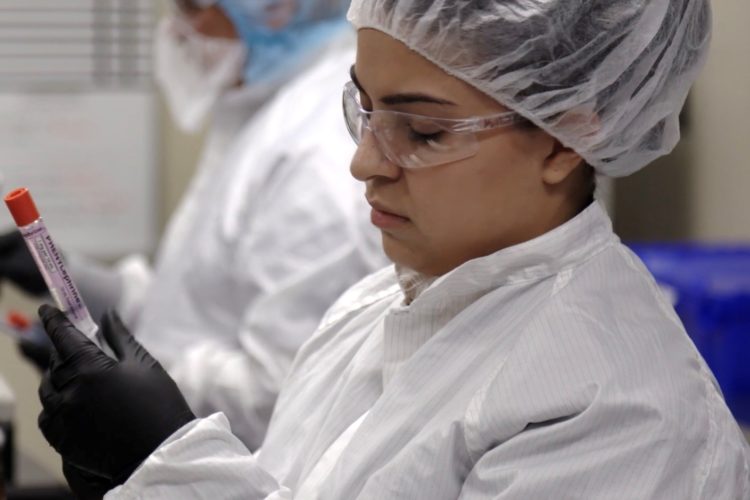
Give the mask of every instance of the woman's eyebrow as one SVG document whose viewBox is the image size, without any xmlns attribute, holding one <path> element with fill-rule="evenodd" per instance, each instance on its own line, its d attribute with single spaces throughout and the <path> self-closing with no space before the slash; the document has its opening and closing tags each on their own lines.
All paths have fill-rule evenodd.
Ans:
<svg viewBox="0 0 750 500">
<path fill-rule="evenodd" d="M 379 101 L 386 105 L 408 104 L 417 103 L 425 103 L 454 106 L 456 104 L 447 100 L 421 93 L 400 93 L 385 96 L 379 99 Z M 350 68 L 350 78 L 361 93 L 367 94 L 358 79 L 353 64 Z"/>
<path fill-rule="evenodd" d="M 388 95 L 379 99 L 383 104 L 388 105 L 406 104 L 415 103 L 427 103 L 434 104 L 455 106 L 455 103 L 439 98 L 425 94 L 419 93 L 402 93 L 398 94 Z"/>
<path fill-rule="evenodd" d="M 351 65 L 349 73 L 350 73 L 350 77 L 352 81 L 359 91 L 366 94 L 356 75 L 355 69 L 355 65 Z"/>
</svg>

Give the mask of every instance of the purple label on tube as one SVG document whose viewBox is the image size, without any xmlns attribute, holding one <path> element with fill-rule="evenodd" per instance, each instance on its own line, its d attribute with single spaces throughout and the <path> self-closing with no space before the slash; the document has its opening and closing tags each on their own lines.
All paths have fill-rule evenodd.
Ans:
<svg viewBox="0 0 750 500">
<path fill-rule="evenodd" d="M 20 229 L 35 260 L 56 303 L 68 316 L 74 324 L 91 321 L 90 316 L 71 277 L 66 270 L 62 257 L 41 220 L 39 220 Z"/>
</svg>

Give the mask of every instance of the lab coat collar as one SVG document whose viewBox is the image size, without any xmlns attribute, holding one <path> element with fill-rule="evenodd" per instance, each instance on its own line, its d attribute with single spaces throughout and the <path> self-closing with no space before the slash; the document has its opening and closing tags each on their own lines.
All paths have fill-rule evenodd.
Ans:
<svg viewBox="0 0 750 500">
<path fill-rule="evenodd" d="M 598 202 L 594 202 L 572 219 L 560 226 L 534 239 L 506 248 L 487 256 L 471 260 L 435 280 L 409 305 L 402 305 L 401 309 L 432 311 L 437 307 L 447 307 L 457 312 L 489 291 L 502 286 L 538 281 L 579 265 L 609 245 L 619 240 L 612 230 L 612 225 L 608 215 Z"/>
<path fill-rule="evenodd" d="M 551 231 L 531 240 L 467 262 L 449 273 L 436 279 L 426 276 L 415 276 L 413 271 L 397 268 L 398 282 L 402 289 L 404 300 L 390 308 L 383 320 L 383 383 L 386 388 L 397 375 L 402 365 L 424 345 L 440 330 L 465 309 L 491 291 L 507 286 L 532 284 L 578 266 L 618 240 L 612 231 L 611 220 L 598 202 L 594 202 L 574 218 Z"/>
</svg>

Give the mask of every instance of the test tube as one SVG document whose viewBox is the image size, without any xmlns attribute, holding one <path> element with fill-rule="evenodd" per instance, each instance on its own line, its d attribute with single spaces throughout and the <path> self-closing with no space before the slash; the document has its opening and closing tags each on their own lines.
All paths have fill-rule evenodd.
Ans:
<svg viewBox="0 0 750 500">
<path fill-rule="evenodd" d="M 5 198 L 5 202 L 19 229 L 27 245 L 57 307 L 64 312 L 73 325 L 101 348 L 104 344 L 101 340 L 98 327 L 93 320 L 64 264 L 62 257 L 48 231 L 27 188 L 20 188 L 12 191 Z"/>
</svg>

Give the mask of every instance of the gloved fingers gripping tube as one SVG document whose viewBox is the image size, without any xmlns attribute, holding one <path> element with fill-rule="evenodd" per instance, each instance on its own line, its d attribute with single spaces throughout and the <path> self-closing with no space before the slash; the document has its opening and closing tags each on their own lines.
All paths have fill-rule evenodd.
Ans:
<svg viewBox="0 0 750 500">
<path fill-rule="evenodd" d="M 102 340 L 97 326 L 93 320 L 76 286 L 68 272 L 64 263 L 62 257 L 48 231 L 27 188 L 19 188 L 11 192 L 5 197 L 5 201 L 31 253 L 55 303 L 66 315 L 76 327 L 101 348 L 106 345 Z"/>
<path fill-rule="evenodd" d="M 55 348 L 49 370 L 45 372 L 39 390 L 39 396 L 43 409 L 37 421 L 44 437 L 73 469 L 74 477 L 65 475 L 78 497 L 85 498 L 92 490 L 108 489 L 123 483 L 144 460 L 178 429 L 196 419 L 176 384 L 158 363 L 135 339 L 114 313 L 103 316 L 101 331 L 112 342 L 119 356 L 117 362 L 104 354 L 57 309 L 47 304 L 39 308 L 39 315 Z"/>
</svg>

